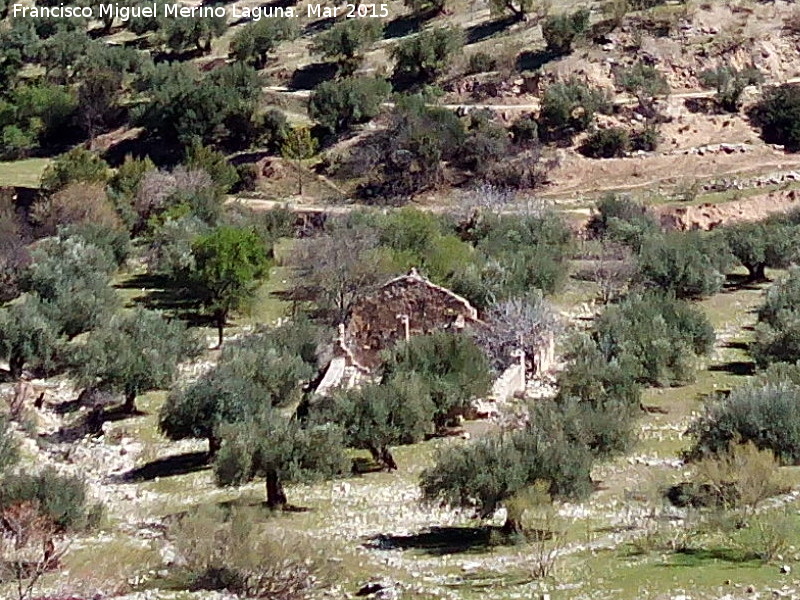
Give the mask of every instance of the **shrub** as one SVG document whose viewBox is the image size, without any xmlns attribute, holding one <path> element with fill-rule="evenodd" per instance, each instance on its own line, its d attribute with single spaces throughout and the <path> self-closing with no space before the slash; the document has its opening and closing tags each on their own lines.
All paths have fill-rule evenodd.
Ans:
<svg viewBox="0 0 800 600">
<path fill-rule="evenodd" d="M 726 246 L 721 248 L 714 238 L 703 237 L 703 234 L 694 232 L 676 232 L 648 238 L 643 242 L 638 259 L 638 265 L 641 276 L 648 284 L 663 290 L 668 290 L 680 298 L 701 298 L 715 294 L 720 290 L 725 279 L 723 272 L 728 265 L 729 257 Z"/>
<path fill-rule="evenodd" d="M 15 464 L 18 459 L 18 445 L 14 437 L 13 433 L 5 416 L 0 416 L 0 477 L 4 473 L 7 468 Z"/>
<path fill-rule="evenodd" d="M 592 88 L 574 78 L 566 82 L 555 83 L 546 89 L 543 96 L 539 119 L 539 133 L 546 140 L 556 140 L 570 137 L 575 134 L 586 130 L 593 121 L 596 112 L 607 110 L 607 100 L 604 93 L 600 90 Z"/>
<path fill-rule="evenodd" d="M 101 515 L 102 505 L 88 505 L 86 484 L 78 477 L 60 475 L 54 468 L 47 468 L 36 474 L 25 473 L 15 474 L 7 474 L 3 479 L 0 488 L 0 510 L 25 502 L 36 502 L 40 513 L 50 519 L 61 530 L 79 530 L 96 525 Z"/>
<path fill-rule="evenodd" d="M 592 332 L 592 337 L 609 362 L 615 358 L 622 363 L 639 382 L 657 385 L 672 385 L 692 380 L 694 375 L 694 364 L 696 357 L 708 354 L 714 342 L 714 330 L 707 318 L 701 311 L 682 301 L 660 293 L 653 292 L 630 296 L 618 305 L 610 306 L 598 317 Z"/>
<path fill-rule="evenodd" d="M 467 73 L 472 74 L 494 71 L 497 66 L 497 59 L 486 52 L 476 52 L 469 55 Z"/>
<path fill-rule="evenodd" d="M 294 39 L 298 34 L 297 26 L 289 19 L 276 19 L 266 18 L 248 24 L 237 30 L 231 41 L 230 48 L 230 55 L 237 60 L 253 65 L 257 69 L 262 69 L 266 66 L 270 53 L 282 42 Z"/>
<path fill-rule="evenodd" d="M 616 158 L 621 157 L 630 149 L 630 137 L 628 133 L 624 128 L 618 127 L 612 127 L 607 129 L 600 129 L 590 134 L 584 142 L 581 148 L 581 152 L 585 155 L 592 158 Z"/>
<path fill-rule="evenodd" d="M 797 227 L 780 224 L 754 223 L 744 223 L 723 228 L 723 234 L 731 253 L 748 271 L 748 280 L 753 281 L 762 281 L 766 279 L 765 271 L 766 267 L 775 268 L 787 268 L 797 256 L 796 250 L 800 232 Z"/>
<path fill-rule="evenodd" d="M 703 85 L 716 91 L 716 101 L 723 110 L 734 113 L 738 112 L 741 106 L 741 97 L 746 87 L 762 83 L 764 79 L 763 75 L 757 68 L 752 67 L 740 70 L 730 66 L 723 66 L 707 70 L 700 73 L 700 80 Z"/>
<path fill-rule="evenodd" d="M 591 218 L 587 225 L 587 229 L 593 237 L 607 238 L 629 246 L 636 252 L 640 249 L 645 239 L 658 233 L 661 229 L 652 214 L 642 205 L 626 197 L 613 194 L 607 194 L 597 203 L 597 211 Z"/>
<path fill-rule="evenodd" d="M 800 150 L 800 85 L 785 84 L 766 91 L 763 98 L 754 108 L 753 115 L 756 121 L 761 127 L 763 137 L 768 143 L 781 144 L 785 146 L 787 150 L 795 152 Z"/>
<path fill-rule="evenodd" d="M 460 414 L 470 407 L 472 401 L 488 393 L 492 379 L 488 360 L 472 339 L 465 335 L 441 332 L 427 335 L 413 337 L 409 341 L 400 343 L 394 348 L 387 352 L 384 370 L 385 376 L 393 378 L 418 374 L 428 389 L 435 408 L 433 419 L 437 427 L 445 425 L 448 420 Z"/>
<path fill-rule="evenodd" d="M 380 112 L 382 104 L 387 97 L 391 87 L 387 81 L 378 77 L 354 77 L 335 81 L 322 82 L 314 91 L 309 102 L 309 115 L 330 131 L 338 133 L 348 130 L 357 124 L 366 122 L 376 117 Z"/>
<path fill-rule="evenodd" d="M 10 375 L 17 379 L 22 373 L 23 367 L 27 366 L 47 372 L 57 364 L 61 349 L 61 342 L 57 324 L 51 321 L 40 301 L 34 297 L 0 310 L 0 356 L 8 361 Z"/>
<path fill-rule="evenodd" d="M 656 150 L 661 141 L 661 136 L 656 125 L 646 125 L 643 130 L 633 132 L 630 137 L 630 150 L 635 151 L 652 152 Z"/>
<path fill-rule="evenodd" d="M 311 50 L 327 59 L 336 61 L 341 75 L 350 76 L 357 70 L 363 59 L 362 53 L 382 36 L 383 24 L 376 19 L 367 19 L 352 18 L 338 23 L 328 30 L 316 37 Z"/>
<path fill-rule="evenodd" d="M 549 494 L 555 498 L 583 498 L 591 491 L 590 471 L 592 460 L 588 449 L 569 440 L 559 428 L 545 429 L 531 422 L 525 429 L 502 435 L 491 435 L 462 446 L 449 446 L 438 452 L 434 466 L 424 470 L 421 476 L 421 486 L 424 499 L 429 502 L 445 502 L 454 506 L 475 507 L 482 518 L 488 517 L 522 490 L 538 481 L 546 482 Z M 509 518 L 506 529 L 517 531 L 520 525 Z"/>
<path fill-rule="evenodd" d="M 777 362 L 793 363 L 800 359 L 800 314 L 797 309 L 800 292 L 800 271 L 796 268 L 792 268 L 787 276 L 772 285 L 767 292 L 764 304 L 760 307 L 755 341 L 751 344 L 750 350 L 757 364 L 764 366 Z"/>
<path fill-rule="evenodd" d="M 60 155 L 45 169 L 41 179 L 41 187 L 49 193 L 53 193 L 64 188 L 70 183 L 82 182 L 90 184 L 94 183 L 103 184 L 109 179 L 109 168 L 107 163 L 96 154 L 82 148 L 77 148 L 64 154 Z"/>
<path fill-rule="evenodd" d="M 655 67 L 641 62 L 638 62 L 630 67 L 617 70 L 614 74 L 617 84 L 625 91 L 635 96 L 642 107 L 651 105 L 654 97 L 669 94 L 669 86 L 665 76 L 660 73 Z"/>
<path fill-rule="evenodd" d="M 193 509 L 173 526 L 171 533 L 187 574 L 191 589 L 223 590 L 250 598 L 270 600 L 300 600 L 307 597 L 308 592 L 319 585 L 322 572 L 320 558 L 305 544 L 290 537 L 284 528 L 262 523 L 262 514 L 252 509 L 235 509 L 228 515 L 218 507 Z"/>
<path fill-rule="evenodd" d="M 728 398 L 707 408 L 705 415 L 691 425 L 689 432 L 696 439 L 688 456 L 695 458 L 725 452 L 730 444 L 751 442 L 759 449 L 772 451 L 783 464 L 800 464 L 800 387 L 788 382 L 779 382 L 762 385 L 748 385 L 735 389 Z"/>
<path fill-rule="evenodd" d="M 531 116 L 522 116 L 515 120 L 510 127 L 510 132 L 514 143 L 521 146 L 535 143 L 538 139 L 538 125 L 535 119 Z"/>
<path fill-rule="evenodd" d="M 587 9 L 580 9 L 572 13 L 547 17 L 542 24 L 542 31 L 547 47 L 548 51 L 558 54 L 567 54 L 571 51 L 574 40 L 585 32 L 589 25 L 590 11 Z"/>
<path fill-rule="evenodd" d="M 37 229 L 37 234 L 42 237 L 55 235 L 60 227 L 75 225 L 93 225 L 111 230 L 121 228 L 122 224 L 116 212 L 107 197 L 104 187 L 100 184 L 94 183 L 76 182 L 67 185 L 54 194 L 37 199 L 31 208 L 30 219 Z"/>
<path fill-rule="evenodd" d="M 392 50 L 392 58 L 395 62 L 395 77 L 418 83 L 430 83 L 446 71 L 454 55 L 462 49 L 464 42 L 463 32 L 459 29 L 454 27 L 429 29 L 397 44 Z"/>
</svg>

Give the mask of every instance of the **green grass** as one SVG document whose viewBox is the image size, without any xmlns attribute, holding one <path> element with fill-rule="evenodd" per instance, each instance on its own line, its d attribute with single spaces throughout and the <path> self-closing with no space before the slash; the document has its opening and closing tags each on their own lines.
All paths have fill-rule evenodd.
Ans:
<svg viewBox="0 0 800 600">
<path fill-rule="evenodd" d="M 38 188 L 42 174 L 51 160 L 43 158 L 31 158 L 10 162 L 0 162 L 0 186 Z"/>
</svg>

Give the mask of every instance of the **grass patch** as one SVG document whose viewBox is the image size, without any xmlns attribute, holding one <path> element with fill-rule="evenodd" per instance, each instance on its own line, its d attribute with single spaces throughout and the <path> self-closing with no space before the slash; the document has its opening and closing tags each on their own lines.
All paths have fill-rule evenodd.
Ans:
<svg viewBox="0 0 800 600">
<path fill-rule="evenodd" d="M 50 160 L 45 158 L 31 158 L 27 159 L 9 162 L 0 162 L 0 186 L 38 188 L 40 183 L 42 173 L 50 162 Z"/>
</svg>

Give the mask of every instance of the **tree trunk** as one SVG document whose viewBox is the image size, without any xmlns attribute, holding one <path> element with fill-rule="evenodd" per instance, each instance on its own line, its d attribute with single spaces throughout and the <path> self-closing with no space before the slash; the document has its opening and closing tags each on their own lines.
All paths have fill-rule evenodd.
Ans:
<svg viewBox="0 0 800 600">
<path fill-rule="evenodd" d="M 751 282 L 757 282 L 766 281 L 766 274 L 765 272 L 766 266 L 763 262 L 755 265 L 745 265 L 748 270 L 748 280 Z"/>
<path fill-rule="evenodd" d="M 518 520 L 512 517 L 507 517 L 506 521 L 502 527 L 502 532 L 507 535 L 514 535 L 522 533 L 522 527 Z"/>
<path fill-rule="evenodd" d="M 218 452 L 220 448 L 221 443 L 218 437 L 212 434 L 208 436 L 208 446 L 209 444 L 208 456 L 209 460 L 214 459 Z"/>
<path fill-rule="evenodd" d="M 226 319 L 226 315 L 225 311 L 217 310 L 215 312 L 215 316 L 218 334 L 218 345 L 220 348 L 223 344 L 223 340 L 224 330 Z"/>
<path fill-rule="evenodd" d="M 393 471 L 398 469 L 397 463 L 395 461 L 389 447 L 386 446 L 381 449 L 381 459 L 383 463 L 389 471 Z"/>
<path fill-rule="evenodd" d="M 18 379 L 20 376 L 25 362 L 23 357 L 18 354 L 12 354 L 9 359 L 9 370 L 10 374 L 13 379 Z"/>
<path fill-rule="evenodd" d="M 136 409 L 135 402 L 137 394 L 135 390 L 128 390 L 125 394 L 125 402 L 123 406 L 123 410 L 127 413 L 133 413 Z"/>
<path fill-rule="evenodd" d="M 287 500 L 284 489 L 277 472 L 271 470 L 266 474 L 266 480 L 267 504 L 269 508 L 278 509 L 282 508 L 287 504 Z"/>
<path fill-rule="evenodd" d="M 297 171 L 298 175 L 298 196 L 302 196 L 303 192 L 302 181 L 302 173 L 301 162 L 299 159 L 296 164 Z"/>
</svg>

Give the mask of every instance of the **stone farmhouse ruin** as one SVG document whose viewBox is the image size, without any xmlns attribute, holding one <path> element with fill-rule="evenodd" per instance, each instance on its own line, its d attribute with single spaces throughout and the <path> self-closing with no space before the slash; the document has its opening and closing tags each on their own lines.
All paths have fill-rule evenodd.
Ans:
<svg viewBox="0 0 800 600">
<path fill-rule="evenodd" d="M 412 336 L 450 330 L 460 331 L 468 327 L 486 327 L 479 318 L 478 311 L 466 299 L 420 275 L 415 268 L 408 273 L 390 280 L 374 292 L 359 299 L 352 308 L 344 322 L 339 325 L 339 336 L 335 343 L 333 358 L 316 391 L 320 396 L 339 386 L 350 387 L 371 376 L 381 365 L 383 351 Z M 554 338 L 550 335 L 533 356 L 526 357 L 521 350 L 515 353 L 516 362 L 498 378 L 491 397 L 501 401 L 525 391 L 526 374 L 531 368 L 536 374 L 548 371 L 554 363 Z"/>
</svg>

